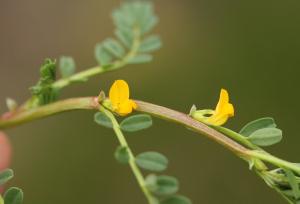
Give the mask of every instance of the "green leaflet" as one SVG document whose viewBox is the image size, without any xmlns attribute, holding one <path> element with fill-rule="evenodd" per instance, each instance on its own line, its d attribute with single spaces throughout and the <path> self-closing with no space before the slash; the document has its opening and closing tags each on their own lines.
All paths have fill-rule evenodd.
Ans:
<svg viewBox="0 0 300 204">
<path fill-rule="evenodd" d="M 128 48 L 131 48 L 133 41 L 133 34 L 131 30 L 116 30 L 115 33 L 116 36 L 123 44 L 124 45 Z"/>
<path fill-rule="evenodd" d="M 74 74 L 76 69 L 76 65 L 74 59 L 71 57 L 66 56 L 62 56 L 59 61 L 59 65 L 61 76 L 64 78 L 66 78 Z"/>
<path fill-rule="evenodd" d="M 168 164 L 168 159 L 163 155 L 157 152 L 146 152 L 139 154 L 136 158 L 136 162 L 138 166 L 146 170 L 154 171 L 158 172 L 163 171 L 167 168 Z"/>
<path fill-rule="evenodd" d="M 157 50 L 161 48 L 162 44 L 160 39 L 159 36 L 153 35 L 148 37 L 144 40 L 143 40 L 139 48 L 139 52 L 147 53 L 148 52 L 152 52 Z"/>
<path fill-rule="evenodd" d="M 94 116 L 94 121 L 99 125 L 103 126 L 107 128 L 112 128 L 113 126 L 113 125 L 111 121 L 103 112 L 97 112 Z"/>
<path fill-rule="evenodd" d="M 159 49 L 161 46 L 161 42 L 159 37 L 154 35 L 147 37 L 146 34 L 150 32 L 154 28 L 158 22 L 158 18 L 156 16 L 154 12 L 153 6 L 151 2 L 141 1 L 133 1 L 131 2 L 126 2 L 121 4 L 120 8 L 113 11 L 112 16 L 115 26 L 116 26 L 115 35 L 118 39 L 109 38 L 98 44 L 95 49 L 95 55 L 96 59 L 101 66 L 111 64 L 115 62 L 134 64 L 146 63 L 151 61 L 153 57 L 149 53 Z"/>
<path fill-rule="evenodd" d="M 179 190 L 179 184 L 178 180 L 174 177 L 162 175 L 163 176 L 159 176 L 153 175 L 152 174 L 148 176 L 147 175 L 146 180 L 147 188 L 152 192 L 157 195 L 163 196 L 167 195 L 171 195 L 175 193 Z"/>
<path fill-rule="evenodd" d="M 282 132 L 280 129 L 274 128 L 265 128 L 257 130 L 250 135 L 250 136 L 246 138 L 253 143 L 259 146 L 268 146 L 273 145 L 280 142 L 282 139 Z"/>
<path fill-rule="evenodd" d="M 151 62 L 153 58 L 152 55 L 146 54 L 141 54 L 137 55 L 131 58 L 128 62 L 130 64 L 138 64 Z"/>
<path fill-rule="evenodd" d="M 253 121 L 244 126 L 239 133 L 252 143 L 259 146 L 268 146 L 273 145 L 281 141 L 282 139 L 282 132 L 280 129 L 276 128 L 277 126 L 275 123 L 274 119 L 269 117 L 265 117 Z"/>
<path fill-rule="evenodd" d="M 116 150 L 114 155 L 117 161 L 123 164 L 127 164 L 128 163 L 130 158 L 129 154 L 128 149 L 127 147 L 119 146 Z"/>
<path fill-rule="evenodd" d="M 7 204 L 22 204 L 23 202 L 23 193 L 21 189 L 14 187 L 9 188 L 5 193 L 4 196 L 4 203 Z"/>
<path fill-rule="evenodd" d="M 95 57 L 98 63 L 102 66 L 109 65 L 112 61 L 113 57 L 104 47 L 101 43 L 98 43 L 95 47 Z"/>
<path fill-rule="evenodd" d="M 6 183 L 8 181 L 13 178 L 14 175 L 13 170 L 9 169 L 7 169 L 5 170 L 0 172 L 0 185 L 2 185 Z"/>
<path fill-rule="evenodd" d="M 239 133 L 244 136 L 249 136 L 254 132 L 257 130 L 264 128 L 275 128 L 276 126 L 274 119 L 269 117 L 264 117 L 266 118 L 261 118 L 248 123 L 243 127 Z"/>
<path fill-rule="evenodd" d="M 124 56 L 125 52 L 124 48 L 122 46 L 119 42 L 114 39 L 110 38 L 109 38 L 105 40 L 102 45 L 103 45 L 104 49 L 105 49 L 111 54 L 115 57 L 118 58 L 122 58 Z"/>
<path fill-rule="evenodd" d="M 146 129 L 152 126 L 152 120 L 151 116 L 150 116 L 146 114 L 139 114 L 137 115 L 136 115 L 128 117 L 121 122 L 120 127 L 123 131 L 132 132 L 139 131 L 145 129 Z"/>
</svg>

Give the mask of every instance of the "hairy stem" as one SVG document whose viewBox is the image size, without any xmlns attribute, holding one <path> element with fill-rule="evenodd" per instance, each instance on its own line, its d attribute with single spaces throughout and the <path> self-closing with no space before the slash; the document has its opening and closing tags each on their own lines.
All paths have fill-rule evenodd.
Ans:
<svg viewBox="0 0 300 204">
<path fill-rule="evenodd" d="M 152 195 L 150 191 L 146 188 L 146 183 L 144 178 L 140 170 L 136 164 L 135 159 L 135 157 L 126 140 L 126 139 L 121 130 L 118 122 L 115 117 L 111 112 L 107 110 L 102 106 L 100 106 L 100 111 L 102 111 L 112 122 L 114 131 L 122 147 L 126 147 L 129 155 L 129 164 L 134 175 L 140 187 L 143 192 L 149 203 L 149 204 L 153 204 L 155 203 L 155 199 Z"/>
</svg>

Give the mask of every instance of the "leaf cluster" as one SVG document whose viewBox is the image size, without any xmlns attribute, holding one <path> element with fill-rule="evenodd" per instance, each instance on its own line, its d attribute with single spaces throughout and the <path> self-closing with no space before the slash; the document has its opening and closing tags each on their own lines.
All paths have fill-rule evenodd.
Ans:
<svg viewBox="0 0 300 204">
<path fill-rule="evenodd" d="M 285 198 L 289 203 L 294 204 L 299 204 L 300 202 L 300 175 L 288 169 L 284 168 L 279 168 L 274 170 L 270 171 L 263 175 L 263 177 L 266 182 L 269 186 L 273 188 Z"/>
<path fill-rule="evenodd" d="M 262 172 L 257 172 L 265 181 L 270 187 L 275 189 L 279 193 L 291 204 L 300 204 L 300 175 L 297 173 L 287 168 L 279 168 L 270 171 Z M 269 146 L 278 143 L 282 140 L 282 132 L 277 126 L 274 119 L 269 117 L 264 117 L 266 118 L 261 118 L 253 121 L 249 123 L 241 129 L 240 134 L 244 136 L 247 140 L 256 145 L 261 146 Z"/>
<path fill-rule="evenodd" d="M 254 144 L 260 146 L 270 146 L 280 142 L 282 139 L 282 132 L 277 126 L 274 119 L 269 117 L 264 117 L 266 118 L 261 118 L 253 121 L 244 126 L 241 130 L 240 133 L 242 135 L 249 141 Z"/>
<path fill-rule="evenodd" d="M 116 27 L 115 32 L 115 37 L 108 38 L 95 46 L 95 57 L 100 67 L 95 67 L 97 70 L 85 75 L 91 70 L 85 70 L 87 72 L 77 73 L 75 77 L 76 65 L 75 60 L 69 56 L 62 56 L 59 60 L 59 68 L 61 80 L 65 80 L 63 84 L 69 84 L 75 82 L 84 82 L 88 80 L 88 78 L 101 72 L 97 69 L 106 71 L 121 67 L 127 64 L 136 64 L 149 62 L 153 59 L 151 52 L 159 49 L 162 43 L 158 35 L 146 35 L 155 27 L 158 22 L 158 17 L 155 15 L 152 3 L 145 1 L 133 1 L 131 2 L 126 2 L 121 4 L 120 8 L 113 11 L 112 15 L 114 23 Z M 40 78 L 36 85 L 30 88 L 33 97 L 28 101 L 27 106 L 28 108 L 44 105 L 52 102 L 57 99 L 61 87 L 52 86 L 56 81 L 56 60 L 46 59 L 40 70 Z M 14 108 L 9 102 L 9 109 Z"/>
<path fill-rule="evenodd" d="M 51 85 L 55 82 L 56 78 L 56 60 L 46 59 L 45 61 L 40 68 L 40 78 L 37 84 L 34 86 L 30 88 L 31 92 L 33 96 L 32 103 L 33 106 L 38 106 L 47 104 L 52 102 L 56 100 L 58 94 L 57 90 L 53 89 Z"/>
<path fill-rule="evenodd" d="M 136 64 L 148 62 L 152 60 L 152 56 L 150 53 L 160 48 L 161 46 L 161 41 L 159 37 L 155 35 L 144 36 L 154 28 L 158 21 L 158 17 L 154 14 L 153 6 L 151 2 L 141 1 L 125 2 L 117 9 L 113 12 L 112 16 L 114 23 L 116 27 L 115 33 L 115 37 L 107 38 L 104 42 L 96 44 L 95 51 L 95 56 L 99 64 L 103 66 L 112 64 L 114 60 L 125 61 L 130 64 Z"/>
</svg>

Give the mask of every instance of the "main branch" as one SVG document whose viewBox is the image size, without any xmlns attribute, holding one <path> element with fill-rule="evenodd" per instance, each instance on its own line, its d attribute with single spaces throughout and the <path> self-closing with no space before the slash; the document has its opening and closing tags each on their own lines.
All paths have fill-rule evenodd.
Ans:
<svg viewBox="0 0 300 204">
<path fill-rule="evenodd" d="M 296 165 L 293 163 L 285 161 L 263 151 L 249 149 L 218 131 L 202 123 L 195 120 L 188 115 L 171 109 L 146 102 L 135 100 L 138 106 L 137 111 L 147 113 L 165 120 L 171 121 L 182 125 L 209 138 L 225 147 L 236 155 L 249 162 L 254 159 L 268 162 L 277 166 L 290 169 L 300 174 L 300 166 Z M 74 98 L 60 101 L 28 110 L 19 109 L 14 112 L 10 112 L 3 114 L 0 118 L 0 129 L 5 129 L 52 115 L 68 111 L 84 109 L 87 110 L 99 110 L 100 106 L 98 102 L 98 97 L 86 97 L 84 98 Z"/>
<path fill-rule="evenodd" d="M 73 110 L 86 109 L 92 109 L 99 110 L 99 105 L 97 97 L 87 97 L 83 98 L 76 98 L 59 101 L 51 104 L 35 108 L 28 110 L 22 110 L 22 109 L 7 113 L 1 116 L 0 121 L 0 129 L 4 129 L 13 127 L 34 120 L 46 117 L 55 114 L 59 113 Z M 219 132 L 209 127 L 204 124 L 197 121 L 190 117 L 186 114 L 160 106 L 145 102 L 136 100 L 135 101 L 138 107 L 137 110 L 138 111 L 150 114 L 166 120 L 169 120 L 183 125 L 199 133 L 200 133 L 221 144 L 238 155 L 243 156 L 247 150 L 246 148 Z"/>
</svg>

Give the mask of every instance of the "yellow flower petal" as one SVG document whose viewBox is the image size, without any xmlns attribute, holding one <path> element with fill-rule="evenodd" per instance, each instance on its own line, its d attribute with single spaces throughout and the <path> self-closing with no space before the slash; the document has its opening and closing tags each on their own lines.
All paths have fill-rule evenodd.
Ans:
<svg viewBox="0 0 300 204">
<path fill-rule="evenodd" d="M 131 113 L 133 109 L 133 105 L 131 100 L 128 99 L 128 100 L 122 102 L 118 107 L 117 111 L 119 115 L 124 116 Z"/>
<path fill-rule="evenodd" d="M 222 89 L 221 90 L 219 101 L 216 107 L 216 110 L 217 112 L 222 111 L 223 106 L 229 103 L 229 95 L 227 91 L 228 90 Z"/>
<path fill-rule="evenodd" d="M 126 81 L 122 80 L 116 80 L 112 86 L 111 87 L 109 93 L 109 99 L 111 100 L 112 104 L 114 107 L 118 107 L 121 103 L 129 99 L 129 87 Z"/>
<path fill-rule="evenodd" d="M 112 110 L 122 116 L 124 116 L 130 113 L 135 109 L 137 108 L 137 105 L 133 100 L 129 99 L 130 94 L 129 87 L 126 81 L 122 80 L 116 80 L 112 86 L 111 87 L 109 93 L 109 98 L 112 105 Z"/>
<path fill-rule="evenodd" d="M 229 118 L 234 116 L 234 106 L 230 103 L 229 102 L 229 96 L 228 92 L 224 89 L 222 89 L 220 95 L 219 101 L 214 112 L 212 116 L 207 118 L 206 121 L 209 124 L 217 126 L 224 125 L 222 124 L 226 123 Z"/>
</svg>

